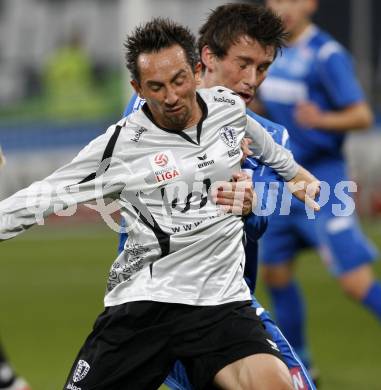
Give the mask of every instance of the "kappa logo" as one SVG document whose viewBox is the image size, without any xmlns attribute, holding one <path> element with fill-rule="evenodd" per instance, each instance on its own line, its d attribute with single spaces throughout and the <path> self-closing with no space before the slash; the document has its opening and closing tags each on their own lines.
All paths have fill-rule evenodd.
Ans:
<svg viewBox="0 0 381 390">
<path fill-rule="evenodd" d="M 163 153 L 158 153 L 154 158 L 154 160 L 155 164 L 161 167 L 165 167 L 167 165 L 168 161 L 168 157 L 167 155 Z"/>
<path fill-rule="evenodd" d="M 230 99 L 223 97 L 225 96 L 219 97 L 214 96 L 214 101 L 217 102 L 224 103 L 228 103 L 233 106 L 234 104 L 235 106 L 235 101 L 234 99 Z"/>
<path fill-rule="evenodd" d="M 220 137 L 225 144 L 229 147 L 232 148 L 237 146 L 237 137 L 235 129 L 231 127 L 227 126 L 225 126 L 219 130 L 220 136 Z"/>
<path fill-rule="evenodd" d="M 135 129 L 135 133 L 134 138 L 129 139 L 134 142 L 138 143 L 143 133 L 147 131 L 147 129 L 143 127 L 141 127 L 136 130 Z"/>
<path fill-rule="evenodd" d="M 75 384 L 85 378 L 88 373 L 90 369 L 90 365 L 85 361 L 83 360 L 79 360 L 77 364 L 76 368 L 73 375 L 73 380 Z"/>
</svg>

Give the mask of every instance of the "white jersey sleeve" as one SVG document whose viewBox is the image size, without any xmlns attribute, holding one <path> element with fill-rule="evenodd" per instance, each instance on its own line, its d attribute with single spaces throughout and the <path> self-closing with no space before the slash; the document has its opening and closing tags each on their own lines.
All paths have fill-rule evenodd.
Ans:
<svg viewBox="0 0 381 390">
<path fill-rule="evenodd" d="M 246 135 L 254 141 L 249 146 L 254 153 L 254 157 L 261 161 L 264 164 L 272 168 L 287 181 L 293 179 L 296 175 L 299 167 L 293 157 L 292 153 L 282 146 L 276 143 L 269 133 L 256 121 L 248 115 L 247 117 Z"/>
<path fill-rule="evenodd" d="M 36 182 L 24 189 L 19 191 L 12 196 L 0 202 L 0 241 L 12 238 L 21 233 L 36 223 L 41 223 L 45 217 L 81 203 L 104 197 L 109 197 L 121 190 L 123 184 L 118 182 L 117 164 L 113 163 L 111 156 L 121 127 L 113 125 L 109 128 L 107 132 L 95 139 L 82 150 L 72 161 L 41 181 Z M 110 178 L 113 174 L 112 182 Z"/>
</svg>

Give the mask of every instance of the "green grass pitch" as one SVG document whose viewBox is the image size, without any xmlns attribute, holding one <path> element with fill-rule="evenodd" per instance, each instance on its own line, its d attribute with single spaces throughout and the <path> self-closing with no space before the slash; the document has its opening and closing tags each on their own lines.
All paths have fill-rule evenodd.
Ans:
<svg viewBox="0 0 381 390">
<path fill-rule="evenodd" d="M 117 234 L 99 225 L 78 227 L 66 226 L 37 227 L 22 236 L 0 245 L 0 335 L 8 354 L 17 370 L 30 381 L 34 390 L 57 390 L 62 388 L 65 378 L 79 348 L 90 330 L 97 315 L 101 312 L 107 272 L 116 252 Z M 322 389 L 327 390 L 380 390 L 381 346 L 381 328 L 375 319 L 360 307 L 344 298 L 338 287 L 326 271 L 315 254 L 308 252 L 299 259 L 298 276 L 302 281 L 309 305 L 309 333 L 313 354 L 322 376 Z M 365 230 L 381 249 L 381 220 L 365 223 Z M 260 284 L 257 295 L 262 303 L 267 305 L 267 300 Z M 376 272 L 381 278 L 381 265 L 376 264 Z"/>
</svg>

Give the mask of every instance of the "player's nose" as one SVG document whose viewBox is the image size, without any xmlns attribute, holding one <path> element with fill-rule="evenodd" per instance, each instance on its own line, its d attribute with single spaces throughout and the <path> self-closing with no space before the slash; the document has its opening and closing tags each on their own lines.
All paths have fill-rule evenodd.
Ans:
<svg viewBox="0 0 381 390">
<path fill-rule="evenodd" d="M 254 67 L 250 67 L 252 68 L 248 69 L 247 74 L 245 78 L 244 83 L 252 89 L 256 87 L 257 81 L 257 73 L 255 68 Z"/>
<path fill-rule="evenodd" d="M 171 106 L 177 105 L 176 104 L 178 100 L 178 96 L 175 90 L 171 88 L 168 88 L 166 92 L 165 99 L 165 104 Z"/>
</svg>

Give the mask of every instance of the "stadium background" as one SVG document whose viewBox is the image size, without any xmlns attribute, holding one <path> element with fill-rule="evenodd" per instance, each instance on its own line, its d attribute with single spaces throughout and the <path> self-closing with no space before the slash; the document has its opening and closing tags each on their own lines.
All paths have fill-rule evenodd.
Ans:
<svg viewBox="0 0 381 390">
<path fill-rule="evenodd" d="M 225 2 L 213 0 L 0 0 L 0 143 L 7 158 L 6 168 L 0 172 L 0 199 L 45 176 L 73 157 L 80 148 L 118 119 L 129 96 L 128 75 L 124 68 L 122 43 L 126 33 L 151 16 L 168 16 L 188 25 L 195 33 L 210 9 Z M 101 219 L 87 208 L 82 208 L 73 218 L 51 217 L 46 227 L 34 228 L 25 236 L 1 245 L 0 264 L 0 335 L 17 370 L 29 380 L 35 390 L 55 390 L 61 387 L 68 369 L 96 316 L 101 311 L 106 274 L 116 252 L 117 234 L 105 226 Z M 299 273 L 310 304 L 309 317 L 309 332 L 317 365 L 321 370 L 324 390 L 354 389 L 381 390 L 381 383 L 379 378 L 381 337 L 378 323 L 360 308 L 344 299 L 335 283 L 331 280 L 315 254 L 307 252 L 301 257 Z M 368 233 L 381 249 L 381 157 L 381 26 L 377 23 L 381 10 L 381 2 L 377 0 L 320 0 L 320 8 L 315 20 L 353 52 L 360 77 L 377 118 L 375 126 L 367 132 L 350 136 L 345 147 L 350 160 L 351 174 L 358 184 L 357 205 Z M 258 296 L 264 304 L 267 300 L 260 283 Z M 379 263 L 375 270 L 381 276 Z"/>
</svg>

